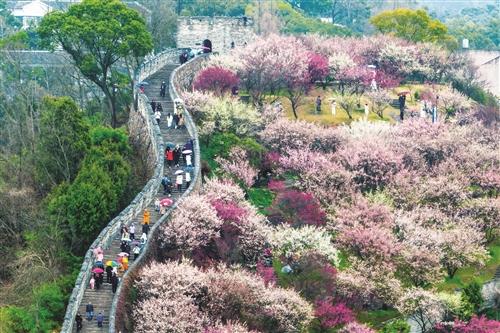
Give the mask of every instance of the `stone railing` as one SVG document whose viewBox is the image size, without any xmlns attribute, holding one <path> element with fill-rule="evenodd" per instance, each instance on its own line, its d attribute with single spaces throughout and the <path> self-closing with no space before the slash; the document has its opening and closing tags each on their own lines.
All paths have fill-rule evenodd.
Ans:
<svg viewBox="0 0 500 333">
<path fill-rule="evenodd" d="M 137 259 L 133 261 L 129 268 L 122 278 L 120 283 L 117 289 L 109 316 L 109 333 L 121 332 L 126 322 L 126 317 L 125 302 L 127 302 L 128 296 L 137 272 L 140 268 L 154 258 L 155 254 L 155 249 L 152 241 L 148 241 Z M 184 108 L 183 112 L 187 129 L 193 142 L 194 171 L 191 185 L 182 195 L 151 228 L 148 240 L 155 239 L 154 235 L 158 229 L 164 222 L 168 220 L 171 214 L 186 197 L 191 193 L 198 190 L 201 185 L 200 150 L 197 130 L 194 122 L 188 111 Z M 171 75 L 169 85 L 169 92 L 172 100 L 179 98 L 179 89 L 183 89 L 187 87 L 177 84 L 180 82 L 185 82 L 187 76 L 192 78 L 205 61 L 206 57 L 201 56 L 195 58 L 174 70 Z M 146 107 L 152 112 L 146 96 L 142 96 L 139 102 L 146 101 Z"/>
<path fill-rule="evenodd" d="M 147 97 L 139 93 L 135 87 L 134 94 L 136 97 L 136 105 L 135 112 L 140 112 L 142 117 L 146 120 L 145 123 L 153 152 L 156 157 L 156 162 L 152 177 L 126 208 L 110 222 L 101 232 L 87 251 L 73 290 L 68 302 L 61 333 L 69 333 L 73 332 L 74 320 L 87 286 L 91 277 L 91 272 L 95 259 L 93 255 L 93 250 L 99 246 L 105 249 L 109 248 L 113 240 L 118 234 L 122 225 L 128 225 L 132 222 L 133 218 L 142 212 L 155 198 L 163 173 L 163 157 L 164 145 L 160 130 L 155 124 Z M 178 56 L 178 50 L 168 50 L 143 63 L 136 71 L 134 78 L 134 82 L 141 82 L 150 75 L 169 63 L 175 63 Z"/>
</svg>

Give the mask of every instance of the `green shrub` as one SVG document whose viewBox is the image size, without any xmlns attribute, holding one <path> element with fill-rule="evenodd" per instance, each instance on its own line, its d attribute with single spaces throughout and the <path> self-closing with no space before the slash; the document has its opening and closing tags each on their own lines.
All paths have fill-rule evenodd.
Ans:
<svg viewBox="0 0 500 333">
<path fill-rule="evenodd" d="M 384 333 L 409 333 L 410 331 L 410 325 L 404 320 L 400 319 L 396 319 L 384 325 L 381 331 L 379 332 Z"/>
<path fill-rule="evenodd" d="M 265 208 L 269 207 L 272 203 L 274 198 L 274 193 L 264 188 L 251 188 L 247 191 L 249 198 L 249 200 L 252 204 L 253 205 L 258 208 L 261 213 L 265 213 Z"/>
<path fill-rule="evenodd" d="M 0 332 L 19 333 L 29 333 L 50 332 L 59 329 L 60 323 L 64 320 L 65 310 L 70 291 L 74 285 L 75 274 L 64 276 L 53 282 L 43 284 L 37 287 L 33 292 L 31 305 L 25 307 L 9 306 L 0 308 Z"/>
<path fill-rule="evenodd" d="M 481 285 L 477 282 L 473 281 L 466 286 L 463 290 L 462 295 L 462 305 L 463 303 L 462 316 L 465 318 L 470 318 L 474 314 L 478 314 L 481 308 L 483 303 L 483 299 L 481 291 L 482 289 Z"/>
<path fill-rule="evenodd" d="M 73 182 L 69 185 L 65 183 L 55 188 L 48 200 L 47 210 L 51 220 L 60 225 L 61 219 L 66 228 L 65 239 L 71 250 L 77 254 L 82 254 L 94 238 L 109 221 L 112 216 L 123 204 L 120 199 L 125 195 L 131 172 L 131 167 L 126 157 L 131 150 L 128 144 L 128 138 L 123 130 L 99 127 L 92 130 L 91 135 L 92 145 L 81 164 L 81 168 Z"/>
<path fill-rule="evenodd" d="M 202 145 L 201 150 L 201 158 L 206 161 L 212 169 L 216 169 L 218 165 L 213 161 L 217 157 L 227 158 L 231 149 L 234 147 L 240 147 L 247 151 L 251 166 L 259 166 L 262 155 L 265 151 L 264 147 L 254 139 L 249 137 L 239 137 L 235 134 L 225 132 L 227 133 L 218 133 L 212 136 L 209 142 Z"/>
</svg>

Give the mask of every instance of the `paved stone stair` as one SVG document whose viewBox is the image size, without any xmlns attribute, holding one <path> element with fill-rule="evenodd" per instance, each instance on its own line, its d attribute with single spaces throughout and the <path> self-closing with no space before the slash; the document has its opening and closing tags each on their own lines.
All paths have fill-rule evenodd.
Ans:
<svg viewBox="0 0 500 333">
<path fill-rule="evenodd" d="M 79 307 L 79 313 L 84 317 L 82 332 L 108 332 L 109 328 L 109 314 L 114 296 L 111 289 L 111 284 L 104 283 L 98 290 L 92 290 L 87 286 L 81 303 Z M 188 131 L 185 128 L 181 129 L 166 129 L 166 116 L 168 112 L 173 114 L 174 110 L 173 102 L 170 97 L 167 89 L 166 97 L 160 97 L 160 86 L 162 81 L 169 82 L 170 74 L 178 65 L 167 65 L 146 80 L 149 84 L 145 88 L 145 93 L 149 99 L 161 103 L 163 109 L 160 127 L 164 142 L 170 142 L 178 144 L 182 147 L 190 138 Z M 104 250 L 104 262 L 111 260 L 116 260 L 117 256 L 120 252 L 120 235 L 116 235 L 116 237 L 109 248 Z M 169 167 L 165 164 L 165 174 L 171 178 L 173 184 L 172 199 L 177 200 L 182 193 L 178 192 L 175 183 L 175 171 L 184 167 L 182 159 L 181 158 L 179 168 Z M 92 321 L 87 321 L 85 317 L 85 308 L 89 301 L 94 305 L 94 317 Z M 142 213 L 140 216 L 136 216 L 133 221 L 136 226 L 136 232 L 135 237 L 138 238 L 142 235 Z M 155 224 L 161 216 L 154 209 L 152 202 L 149 208 L 151 225 Z M 99 312 L 103 313 L 104 317 L 103 327 L 98 329 L 97 324 L 96 317 Z M 160 185 L 157 196 L 160 200 L 167 197 Z M 129 267 L 133 262 L 133 254 L 129 259 Z M 124 274 L 119 271 L 119 278 Z M 76 332 L 76 323 L 74 326 L 74 332 Z M 185 191 L 185 183 L 182 190 Z"/>
</svg>

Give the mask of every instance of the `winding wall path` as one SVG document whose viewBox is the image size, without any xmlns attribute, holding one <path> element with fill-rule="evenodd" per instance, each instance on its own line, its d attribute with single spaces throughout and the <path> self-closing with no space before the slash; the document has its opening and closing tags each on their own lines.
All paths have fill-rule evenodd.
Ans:
<svg viewBox="0 0 500 333">
<path fill-rule="evenodd" d="M 144 209 L 148 209 L 151 214 L 151 228 L 147 244 L 136 261 L 129 260 L 129 271 L 119 274 L 121 278 L 125 278 L 152 254 L 149 240 L 157 228 L 177 205 L 179 200 L 189 194 L 193 189 L 198 188 L 200 176 L 199 149 L 196 128 L 189 114 L 184 110 L 186 125 L 183 129 L 167 129 L 165 117 L 168 112 L 173 113 L 173 98 L 177 97 L 176 88 L 172 78 L 176 67 L 177 53 L 174 49 L 162 53 L 144 63 L 137 71 L 135 77 L 135 82 L 148 81 L 144 95 L 135 90 L 135 110 L 130 112 L 141 112 L 153 149 L 150 149 L 156 157 L 156 165 L 151 179 L 128 207 L 112 220 L 96 239 L 87 252 L 67 308 L 65 318 L 61 332 L 65 333 L 76 332 L 75 316 L 79 312 L 84 318 L 82 332 L 115 332 L 115 314 L 118 301 L 122 288 L 120 282 L 116 295 L 112 293 L 110 284 L 104 283 L 99 290 L 90 289 L 89 282 L 91 275 L 91 271 L 95 261 L 92 250 L 100 245 L 104 250 L 104 260 L 115 260 L 120 252 L 120 229 L 122 225 L 136 224 L 136 238 L 140 237 L 142 220 Z M 174 205 L 162 216 L 155 212 L 153 205 L 156 198 L 162 199 L 166 197 L 163 193 L 160 183 L 164 174 L 168 175 L 175 183 L 174 172 L 179 168 L 170 168 L 163 165 L 164 144 L 168 142 L 182 146 L 191 139 L 193 142 L 193 159 L 192 182 L 188 189 L 184 183 L 181 192 L 177 191 L 175 185 L 173 192 Z M 162 104 L 163 111 L 160 126 L 156 124 L 149 101 L 154 98 Z M 94 307 L 94 319 L 90 321 L 85 320 L 85 306 L 90 301 Z M 159 96 L 161 81 L 169 82 L 169 90 L 165 98 Z M 96 315 L 100 311 L 104 316 L 104 324 L 102 328 L 97 328 Z M 189 63 L 199 61 L 196 58 L 183 66 L 191 66 Z M 184 167 L 182 160 L 179 169 Z"/>
</svg>

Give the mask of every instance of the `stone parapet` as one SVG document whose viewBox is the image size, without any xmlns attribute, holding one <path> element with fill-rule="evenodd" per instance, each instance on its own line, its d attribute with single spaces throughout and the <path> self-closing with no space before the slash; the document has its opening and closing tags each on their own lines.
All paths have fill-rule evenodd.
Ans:
<svg viewBox="0 0 500 333">
<path fill-rule="evenodd" d="M 201 185 L 200 158 L 200 150 L 198 136 L 196 126 L 191 116 L 185 108 L 184 113 L 186 127 L 193 141 L 194 159 L 194 163 L 195 169 L 193 173 L 193 178 L 190 186 L 182 195 L 151 228 L 149 235 L 152 235 L 141 252 L 140 256 L 132 263 L 127 271 L 122 278 L 117 290 L 113 302 L 109 317 L 109 332 L 112 333 L 119 331 L 124 321 L 124 308 L 123 304 L 126 300 L 129 292 L 138 270 L 154 258 L 155 250 L 153 241 L 159 227 L 169 219 L 171 214 L 178 206 L 183 201 L 194 191 L 198 191 Z M 179 89 L 183 89 L 184 83 L 189 81 L 185 76 L 191 76 L 191 81 L 196 72 L 200 69 L 206 57 L 202 56 L 195 58 L 174 70 L 171 75 L 169 85 L 169 92 L 172 100 L 179 98 Z M 141 95 L 140 105 L 144 99 L 146 106 L 150 110 L 150 106 L 146 96 Z M 151 74 L 156 72 L 152 70 Z"/>
<path fill-rule="evenodd" d="M 61 333 L 71 333 L 73 330 L 74 320 L 77 313 L 86 288 L 91 278 L 91 271 L 95 260 L 92 250 L 100 246 L 104 249 L 108 249 L 112 241 L 119 233 L 122 225 L 129 225 L 132 221 L 134 217 L 143 212 L 144 209 L 149 206 L 155 197 L 163 174 L 163 157 L 164 145 L 162 136 L 159 127 L 155 125 L 150 106 L 146 96 L 139 94 L 138 89 L 134 88 L 135 103 L 136 107 L 130 112 L 139 112 L 141 118 L 146 120 L 144 123 L 145 128 L 143 132 L 148 134 L 150 145 L 150 152 L 156 161 L 154 171 L 152 177 L 126 208 L 111 221 L 108 224 L 101 232 L 87 251 L 73 290 L 68 302 Z M 159 54 L 142 64 L 136 71 L 134 78 L 134 82 L 140 82 L 150 75 L 166 65 L 170 63 L 175 63 L 179 54 L 177 50 L 169 50 Z"/>
</svg>

